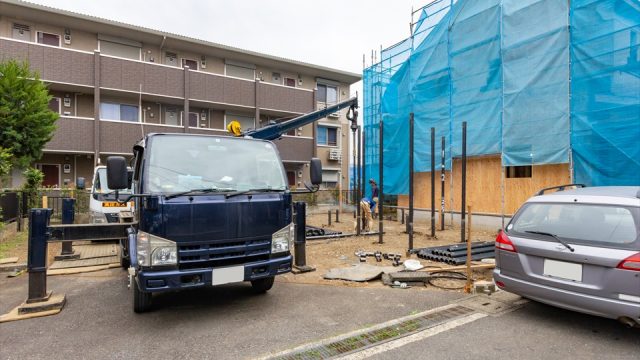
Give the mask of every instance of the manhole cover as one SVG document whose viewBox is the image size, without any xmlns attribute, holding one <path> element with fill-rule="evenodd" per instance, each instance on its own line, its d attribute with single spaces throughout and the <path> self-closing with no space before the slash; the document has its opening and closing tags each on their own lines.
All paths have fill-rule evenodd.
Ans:
<svg viewBox="0 0 640 360">
<path fill-rule="evenodd" d="M 454 319 L 473 313 L 474 311 L 468 307 L 458 306 L 454 306 L 408 320 L 392 325 L 363 333 L 325 344 L 316 346 L 302 350 L 294 351 L 288 354 L 278 356 L 274 359 L 289 360 L 308 360 L 327 359 L 343 355 L 415 333 L 441 324 Z"/>
</svg>

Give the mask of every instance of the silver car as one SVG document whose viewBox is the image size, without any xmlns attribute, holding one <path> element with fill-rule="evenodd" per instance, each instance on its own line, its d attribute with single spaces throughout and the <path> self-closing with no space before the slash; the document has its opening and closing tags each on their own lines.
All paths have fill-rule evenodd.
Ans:
<svg viewBox="0 0 640 360">
<path fill-rule="evenodd" d="M 640 187 L 578 187 L 574 189 L 545 193 L 549 189 L 545 189 L 527 201 L 517 212 L 504 231 L 500 232 L 496 240 L 496 267 L 493 274 L 496 285 L 502 289 L 539 302 L 575 311 L 619 320 L 629 326 L 640 326 Z"/>
</svg>

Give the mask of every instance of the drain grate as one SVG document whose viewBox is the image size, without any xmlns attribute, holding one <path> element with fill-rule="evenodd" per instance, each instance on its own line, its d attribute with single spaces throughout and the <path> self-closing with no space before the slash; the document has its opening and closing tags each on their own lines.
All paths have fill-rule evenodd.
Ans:
<svg viewBox="0 0 640 360">
<path fill-rule="evenodd" d="M 312 360 L 327 359 L 338 356 L 341 356 L 354 351 L 362 349 L 433 327 L 456 318 L 473 313 L 473 310 L 462 306 L 455 306 L 401 322 L 397 324 L 374 330 L 326 344 L 298 351 L 278 357 L 275 359 L 286 360 Z"/>
</svg>

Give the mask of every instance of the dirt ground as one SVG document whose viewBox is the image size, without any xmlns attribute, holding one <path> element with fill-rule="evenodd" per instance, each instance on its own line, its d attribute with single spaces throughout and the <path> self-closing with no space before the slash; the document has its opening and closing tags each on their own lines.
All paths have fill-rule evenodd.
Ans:
<svg viewBox="0 0 640 360">
<path fill-rule="evenodd" d="M 327 280 L 322 277 L 329 269 L 339 267 L 343 268 L 359 263 L 359 259 L 354 253 L 359 250 L 388 252 L 402 255 L 402 261 L 407 260 L 408 234 L 404 233 L 405 225 L 395 221 L 384 220 L 384 244 L 378 244 L 378 235 L 358 236 L 326 240 L 308 240 L 306 248 L 306 264 L 316 268 L 314 272 L 299 274 L 287 274 L 279 277 L 278 280 L 287 282 L 357 287 L 378 286 L 384 286 L 380 280 L 360 283 L 338 280 Z M 427 220 L 417 220 L 414 229 L 414 248 L 419 248 L 452 244 L 460 242 L 460 228 L 455 228 L 436 232 L 436 239 L 430 238 L 430 230 Z M 354 233 L 355 221 L 352 213 L 344 213 L 341 217 L 341 222 L 335 223 L 332 218 L 332 225 L 328 226 L 327 213 L 307 215 L 307 224 L 347 233 Z M 494 241 L 496 236 L 496 232 L 478 231 L 472 231 L 471 241 Z M 415 255 L 411 255 L 409 259 L 417 259 L 426 267 L 431 268 L 435 267 L 445 269 L 452 266 L 443 263 L 420 259 Z M 474 270 L 474 280 L 491 280 L 491 270 Z M 391 261 L 385 260 L 377 264 L 375 258 L 367 257 L 367 265 L 391 266 Z M 464 285 L 459 281 L 447 282 L 447 286 Z M 371 230 L 377 231 L 379 221 L 375 220 Z"/>
<path fill-rule="evenodd" d="M 296 283 L 356 287 L 364 287 L 371 286 L 380 287 L 384 286 L 380 280 L 360 283 L 340 280 L 327 280 L 322 277 L 330 268 L 344 268 L 360 262 L 355 253 L 360 250 L 369 251 L 378 251 L 403 255 L 401 261 L 407 260 L 408 236 L 405 232 L 405 226 L 399 222 L 385 219 L 384 226 L 384 244 L 378 244 L 378 235 L 356 236 L 325 240 L 308 240 L 306 248 L 306 264 L 316 268 L 312 273 L 296 274 L 291 273 L 278 277 L 278 281 Z M 19 257 L 18 263 L 27 263 L 27 231 L 16 232 L 15 223 L 7 225 L 0 238 L 0 257 Z M 418 248 L 458 243 L 460 239 L 460 229 L 456 228 L 443 231 L 436 231 L 436 239 L 430 238 L 430 230 L 426 220 L 418 220 L 415 225 L 414 240 L 414 248 Z M 355 233 L 355 220 L 352 213 L 341 213 L 341 222 L 336 223 L 333 217 L 331 226 L 327 225 L 327 213 L 313 214 L 308 213 L 307 224 L 347 233 Z M 472 241 L 493 241 L 497 235 L 493 232 L 481 231 L 472 231 Z M 420 259 L 415 255 L 410 255 L 409 259 L 417 259 L 426 267 L 431 268 L 435 267 L 445 269 L 452 266 L 441 263 Z M 491 270 L 474 270 L 474 280 L 491 280 Z M 51 264 L 54 256 L 60 253 L 61 243 L 51 243 L 49 247 L 49 264 Z M 391 266 L 391 261 L 384 260 L 378 264 L 373 257 L 367 257 L 367 264 L 379 266 Z M 448 286 L 463 285 L 460 281 L 444 282 Z M 377 231 L 379 222 L 375 219 L 372 229 Z"/>
</svg>

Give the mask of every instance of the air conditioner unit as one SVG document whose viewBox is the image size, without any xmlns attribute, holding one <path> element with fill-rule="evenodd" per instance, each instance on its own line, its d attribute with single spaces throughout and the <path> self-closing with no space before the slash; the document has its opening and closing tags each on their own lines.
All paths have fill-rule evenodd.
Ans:
<svg viewBox="0 0 640 360">
<path fill-rule="evenodd" d="M 331 149 L 329 152 L 328 156 L 329 160 L 333 160 L 340 161 L 342 158 L 342 153 L 340 149 Z"/>
</svg>

